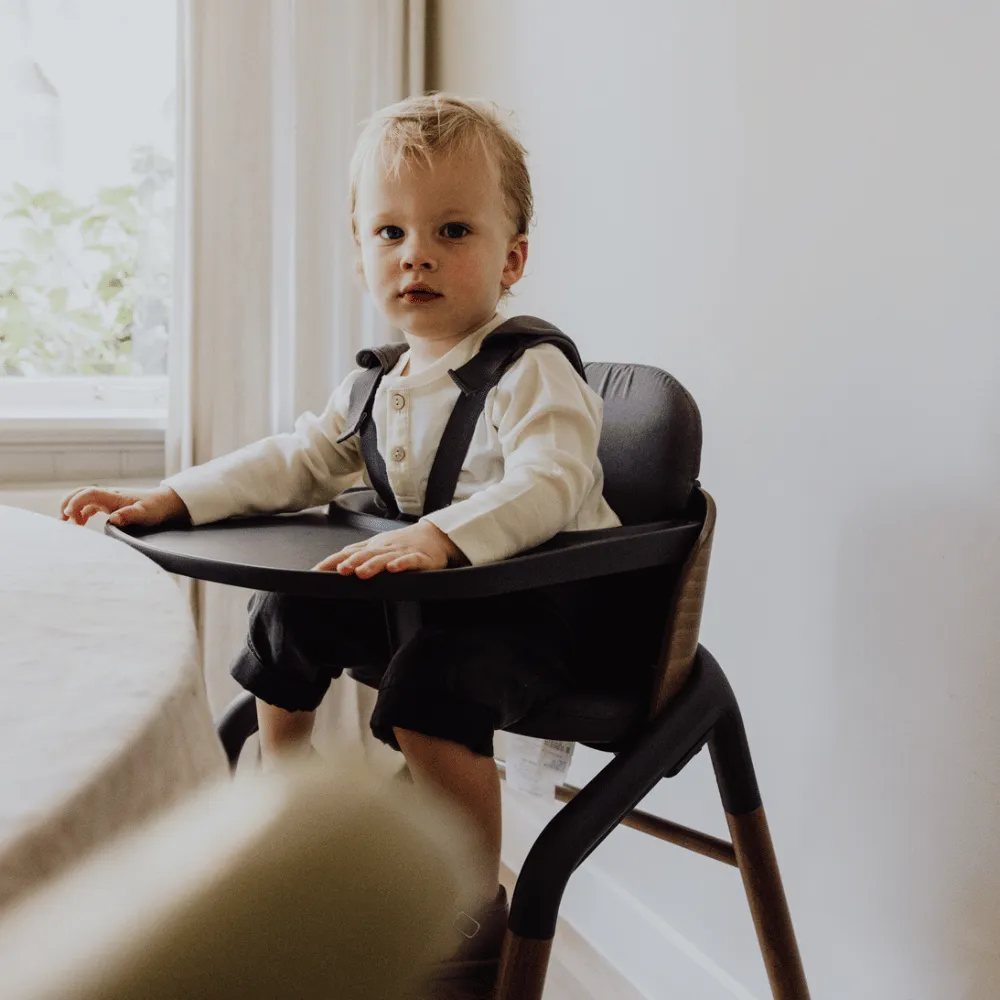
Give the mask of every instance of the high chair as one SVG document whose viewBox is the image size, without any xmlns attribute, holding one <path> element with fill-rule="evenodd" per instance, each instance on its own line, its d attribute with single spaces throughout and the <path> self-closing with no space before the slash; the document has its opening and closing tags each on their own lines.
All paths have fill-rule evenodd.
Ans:
<svg viewBox="0 0 1000 1000">
<path fill-rule="evenodd" d="M 381 574 L 366 580 L 309 570 L 325 556 L 372 533 L 397 527 L 399 522 L 379 517 L 371 490 L 348 490 L 323 512 L 236 519 L 194 528 L 106 529 L 174 573 L 255 589 L 320 596 L 385 600 L 391 639 L 398 646 L 420 626 L 420 600 L 475 598 L 580 580 L 601 580 L 605 610 L 586 649 L 606 680 L 545 704 L 509 730 L 524 735 L 583 743 L 613 755 L 602 771 L 582 789 L 562 784 L 555 794 L 566 805 L 539 835 L 521 868 L 512 901 L 497 990 L 497 1000 L 540 1000 L 562 895 L 573 871 L 620 822 L 740 870 L 774 1000 L 808 1000 L 808 989 L 737 702 L 720 665 L 698 641 L 716 514 L 715 504 L 699 483 L 701 420 L 693 399 L 675 379 L 657 368 L 634 364 L 588 363 L 587 381 L 604 399 L 604 419 L 599 454 L 605 477 L 604 495 L 623 523 L 621 528 L 563 533 L 537 548 L 498 563 L 415 573 Z M 638 810 L 637 805 L 661 779 L 674 776 L 707 745 L 732 839 L 731 843 Z M 231 766 L 257 725 L 254 697 L 246 692 L 234 700 L 217 723 Z"/>
</svg>

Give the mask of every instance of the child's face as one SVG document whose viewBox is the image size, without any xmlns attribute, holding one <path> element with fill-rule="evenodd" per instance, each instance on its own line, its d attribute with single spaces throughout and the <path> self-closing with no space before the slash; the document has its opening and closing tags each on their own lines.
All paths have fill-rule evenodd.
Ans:
<svg viewBox="0 0 1000 1000">
<path fill-rule="evenodd" d="M 395 179 L 377 162 L 366 169 L 359 180 L 356 205 L 356 221 L 365 280 L 376 304 L 389 321 L 409 334 L 433 340 L 452 338 L 473 331 L 494 314 L 503 286 L 509 287 L 521 278 L 527 254 L 527 238 L 518 234 L 505 208 L 497 168 L 481 149 L 433 156 L 430 166 L 422 162 L 406 162 Z M 406 289 L 417 282 L 427 286 L 437 295 L 404 295 Z"/>
</svg>

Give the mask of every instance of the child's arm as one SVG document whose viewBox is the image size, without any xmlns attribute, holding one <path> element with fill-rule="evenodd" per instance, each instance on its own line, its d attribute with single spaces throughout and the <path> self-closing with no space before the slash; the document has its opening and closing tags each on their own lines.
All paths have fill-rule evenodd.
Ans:
<svg viewBox="0 0 1000 1000">
<path fill-rule="evenodd" d="M 497 430 L 504 458 L 503 480 L 460 502 L 425 516 L 421 522 L 430 522 L 443 531 L 473 564 L 497 561 L 542 543 L 572 522 L 591 493 L 602 485 L 596 481 L 597 453 L 603 410 L 603 399 L 583 381 L 557 347 L 548 344 L 528 350 L 506 374 L 497 387 L 489 414 Z"/>
<path fill-rule="evenodd" d="M 334 393 L 319 418 L 309 411 L 299 417 L 292 432 L 274 435 L 165 479 L 162 484 L 176 492 L 186 505 L 193 524 L 197 525 L 239 515 L 299 510 L 327 503 L 356 482 L 363 468 L 357 435 L 339 445 L 336 440 L 343 432 L 349 405 L 350 389 L 360 369 L 351 372 Z"/>
</svg>

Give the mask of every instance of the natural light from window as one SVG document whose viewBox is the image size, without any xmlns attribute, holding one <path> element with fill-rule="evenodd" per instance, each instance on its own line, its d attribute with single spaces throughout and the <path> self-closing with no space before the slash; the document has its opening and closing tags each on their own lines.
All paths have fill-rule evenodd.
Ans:
<svg viewBox="0 0 1000 1000">
<path fill-rule="evenodd" d="M 142 413 L 165 413 L 167 352 L 173 307 L 176 79 L 176 0 L 0 0 L 0 417 Z"/>
</svg>

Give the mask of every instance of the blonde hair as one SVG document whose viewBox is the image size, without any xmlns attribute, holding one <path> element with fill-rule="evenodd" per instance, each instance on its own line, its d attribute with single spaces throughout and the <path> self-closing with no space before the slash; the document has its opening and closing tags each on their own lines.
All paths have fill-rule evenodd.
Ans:
<svg viewBox="0 0 1000 1000">
<path fill-rule="evenodd" d="M 350 210 L 352 230 L 356 241 L 358 236 L 355 216 L 358 185 L 363 169 L 380 156 L 383 167 L 397 177 L 402 165 L 418 157 L 429 165 L 432 153 L 466 151 L 478 144 L 497 167 L 508 213 L 519 235 L 526 235 L 533 216 L 533 199 L 526 161 L 527 153 L 512 131 L 501 119 L 498 106 L 494 103 L 439 93 L 411 97 L 381 109 L 364 123 L 350 166 Z"/>
</svg>

